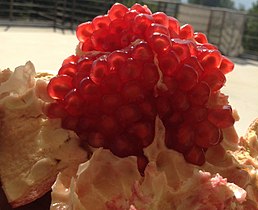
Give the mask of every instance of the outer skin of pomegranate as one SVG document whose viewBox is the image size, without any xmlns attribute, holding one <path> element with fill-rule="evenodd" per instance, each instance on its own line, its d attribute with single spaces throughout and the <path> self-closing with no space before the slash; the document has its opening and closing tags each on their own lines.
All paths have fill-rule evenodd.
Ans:
<svg viewBox="0 0 258 210">
<path fill-rule="evenodd" d="M 208 148 L 220 143 L 223 137 L 221 129 L 232 126 L 234 122 L 230 106 L 226 103 L 221 103 L 219 99 L 220 91 L 226 81 L 225 74 L 233 70 L 234 65 L 229 59 L 222 55 L 216 47 L 209 43 L 205 35 L 194 31 L 193 27 L 188 24 L 181 26 L 177 20 L 161 12 L 153 13 L 145 6 L 136 4 L 129 8 L 116 2 L 110 9 L 107 14 L 98 16 L 91 21 L 81 24 L 77 27 L 76 34 L 79 41 L 80 55 L 73 55 L 65 59 L 57 75 L 49 82 L 48 93 L 56 101 L 49 107 L 48 116 L 62 118 L 63 127 L 74 130 L 80 137 L 84 144 L 110 149 L 116 156 L 123 157 L 134 155 L 139 158 L 139 170 L 144 170 L 144 163 L 148 162 L 143 153 L 143 149 L 152 143 L 155 130 L 155 120 L 158 115 L 166 128 L 166 136 L 164 140 L 167 147 L 182 153 L 187 161 L 194 164 L 201 165 L 205 162 L 205 153 Z"/>
</svg>

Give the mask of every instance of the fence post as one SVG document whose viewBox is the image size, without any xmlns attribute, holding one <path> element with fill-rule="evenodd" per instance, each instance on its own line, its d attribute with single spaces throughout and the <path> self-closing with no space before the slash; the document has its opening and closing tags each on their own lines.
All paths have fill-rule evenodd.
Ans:
<svg viewBox="0 0 258 210">
<path fill-rule="evenodd" d="M 10 0 L 9 9 L 9 20 L 12 21 L 13 19 L 13 0 Z"/>
<path fill-rule="evenodd" d="M 211 26 L 213 17 L 213 10 L 210 10 L 209 21 L 208 20 L 207 33 L 207 37 L 209 40 L 211 30 Z"/>
<path fill-rule="evenodd" d="M 226 15 L 226 11 L 223 11 L 222 22 L 220 27 L 220 31 L 219 29 L 220 33 L 218 45 L 218 47 L 220 47 L 222 40 L 222 36 L 224 28 Z"/>
<path fill-rule="evenodd" d="M 157 4 L 158 8 L 158 11 L 162 11 L 166 12 L 167 10 L 168 3 L 166 2 L 158 1 L 158 6 Z"/>
<path fill-rule="evenodd" d="M 73 0 L 72 3 L 72 11 L 71 16 L 72 14 L 71 21 L 71 30 L 73 31 L 74 28 L 74 24 L 75 20 L 74 21 L 75 17 L 75 11 L 74 13 L 75 10 L 76 0 Z"/>
<path fill-rule="evenodd" d="M 234 40 L 233 37 L 234 33 L 234 29 L 232 28 L 231 27 L 230 36 L 233 38 L 229 40 L 231 40 L 229 44 L 228 45 L 227 50 L 227 54 L 228 56 L 231 50 L 232 52 L 232 48 L 233 40 Z M 232 13 L 231 15 L 231 20 L 232 18 Z M 234 21 L 231 22 L 234 24 Z M 234 27 L 235 29 L 235 25 L 233 25 Z"/>
<path fill-rule="evenodd" d="M 54 9 L 54 31 L 56 31 L 57 27 L 57 17 L 58 19 L 57 15 L 58 17 L 57 11 L 58 1 L 56 0 L 57 1 L 53 1 L 55 2 Z"/>
<path fill-rule="evenodd" d="M 181 4 L 179 3 L 175 3 L 175 12 L 174 17 L 177 18 L 178 18 L 179 10 L 179 8 Z"/>
<path fill-rule="evenodd" d="M 65 0 L 63 0 L 63 4 L 62 15 L 62 30 L 66 29 L 65 28 L 65 17 L 67 5 L 67 1 Z"/>
</svg>

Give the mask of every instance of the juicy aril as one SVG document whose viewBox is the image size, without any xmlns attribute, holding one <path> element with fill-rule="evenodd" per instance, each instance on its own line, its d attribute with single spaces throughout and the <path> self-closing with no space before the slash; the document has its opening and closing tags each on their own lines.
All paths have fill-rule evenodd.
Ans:
<svg viewBox="0 0 258 210">
<path fill-rule="evenodd" d="M 225 74 L 233 70 L 233 63 L 221 54 L 216 47 L 208 43 L 206 36 L 202 33 L 195 33 L 191 25 L 187 24 L 180 27 L 178 20 L 161 12 L 153 13 L 145 6 L 135 4 L 130 9 L 119 3 L 113 5 L 106 15 L 97 16 L 90 22 L 83 23 L 78 26 L 76 32 L 79 42 L 80 52 L 65 59 L 56 77 L 52 78 L 48 86 L 48 93 L 56 101 L 48 106 L 48 116 L 53 118 L 57 117 L 62 118 L 62 127 L 74 130 L 80 137 L 83 142 L 93 147 L 102 147 L 110 149 L 116 156 L 123 157 L 134 155 L 139 157 L 139 168 L 146 160 L 142 150 L 153 142 L 155 128 L 155 120 L 158 115 L 166 128 L 166 136 L 164 140 L 167 147 L 182 153 L 187 161 L 194 164 L 201 165 L 205 162 L 205 151 L 210 147 L 220 143 L 223 137 L 221 129 L 229 127 L 234 124 L 231 107 L 224 102 L 219 91 L 226 81 Z"/>
</svg>

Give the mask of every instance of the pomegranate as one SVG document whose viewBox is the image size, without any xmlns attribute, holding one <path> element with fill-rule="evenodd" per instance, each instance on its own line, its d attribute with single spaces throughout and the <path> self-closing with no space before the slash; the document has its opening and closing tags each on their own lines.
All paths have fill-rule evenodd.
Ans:
<svg viewBox="0 0 258 210">
<path fill-rule="evenodd" d="M 117 2 L 111 8 L 106 15 L 98 16 L 91 21 L 80 24 L 77 28 L 76 32 L 82 56 L 73 55 L 65 59 L 56 77 L 52 78 L 48 85 L 48 93 L 56 101 L 49 106 L 48 116 L 52 118 L 62 118 L 62 126 L 75 131 L 84 143 L 94 147 L 101 147 L 109 149 L 117 156 L 122 157 L 133 155 L 138 157 L 139 170 L 144 171 L 144 166 L 148 162 L 142 150 L 153 142 L 155 129 L 155 120 L 158 115 L 166 128 L 165 142 L 166 146 L 183 154 L 186 160 L 193 164 L 202 165 L 205 161 L 205 152 L 211 147 L 220 143 L 223 137 L 221 129 L 232 126 L 234 122 L 231 107 L 211 102 L 226 82 L 225 74 L 233 70 L 234 65 L 229 59 L 222 55 L 216 47 L 209 43 L 206 36 L 202 33 L 195 32 L 192 26 L 187 24 L 180 27 L 178 20 L 161 12 L 153 13 L 147 7 L 136 4 L 129 8 Z"/>
</svg>

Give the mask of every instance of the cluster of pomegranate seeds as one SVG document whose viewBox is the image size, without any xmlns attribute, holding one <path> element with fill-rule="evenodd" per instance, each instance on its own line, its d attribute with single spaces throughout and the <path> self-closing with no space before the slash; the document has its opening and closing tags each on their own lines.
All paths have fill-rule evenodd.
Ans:
<svg viewBox="0 0 258 210">
<path fill-rule="evenodd" d="M 78 25 L 76 33 L 79 41 L 79 45 L 82 55 L 73 55 L 65 59 L 56 77 L 51 79 L 48 86 L 48 93 L 56 102 L 49 105 L 48 116 L 54 118 L 62 118 L 62 124 L 64 128 L 74 130 L 80 137 L 84 143 L 96 147 L 102 147 L 110 149 L 115 155 L 122 157 L 133 155 L 138 156 L 138 166 L 140 170 L 144 170 L 144 165 L 147 161 L 142 150 L 153 142 L 155 127 L 155 120 L 158 115 L 166 128 L 165 143 L 167 147 L 182 153 L 187 161 L 194 164 L 201 165 L 205 162 L 205 152 L 208 148 L 217 144 L 222 140 L 222 129 L 234 125 L 231 107 L 226 104 L 216 103 L 216 97 L 226 81 L 225 74 L 233 70 L 234 65 L 230 60 L 222 55 L 214 45 L 208 43 L 206 36 L 202 33 L 195 33 L 191 25 L 187 24 L 180 27 L 178 20 L 161 12 L 153 13 L 145 6 L 136 4 L 129 8 L 116 2 L 111 8 L 106 15 L 98 16 L 91 21 Z"/>
<path fill-rule="evenodd" d="M 48 86 L 49 95 L 57 101 L 50 105 L 49 116 L 54 117 L 60 117 L 63 119 L 62 124 L 64 128 L 75 130 L 79 137 L 93 147 L 102 147 L 110 149 L 116 156 L 123 157 L 131 155 L 143 156 L 143 149 L 152 143 L 154 136 L 154 122 L 157 114 L 153 92 L 154 88 L 158 81 L 160 76 L 156 65 L 153 62 L 154 54 L 146 41 L 139 41 L 122 50 L 117 50 L 103 54 L 102 52 L 88 53 L 80 57 L 73 56 L 66 60 L 60 69 L 57 76 L 51 79 Z"/>
</svg>

